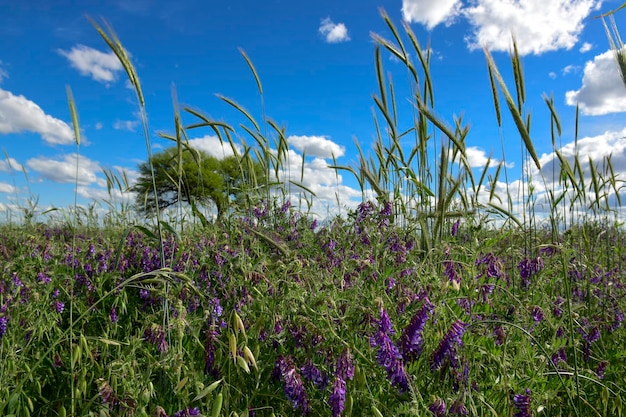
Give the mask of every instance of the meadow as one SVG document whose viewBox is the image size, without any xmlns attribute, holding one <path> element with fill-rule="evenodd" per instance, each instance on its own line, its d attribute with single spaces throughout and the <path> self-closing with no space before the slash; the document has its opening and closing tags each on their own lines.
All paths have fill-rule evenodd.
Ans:
<svg viewBox="0 0 626 417">
<path fill-rule="evenodd" d="M 309 211 L 315 196 L 296 180 L 280 181 L 288 146 L 285 131 L 263 114 L 261 124 L 233 100 L 223 100 L 240 111 L 249 124 L 241 126 L 252 143 L 239 155 L 242 168 L 254 158 L 276 182 L 265 188 L 251 178 L 244 201 L 238 201 L 224 220 L 215 223 L 197 207 L 157 213 L 151 221 L 139 222 L 128 205 L 109 203 L 110 212 L 100 218 L 75 204 L 47 223 L 32 215 L 0 226 L 0 414 L 7 416 L 359 416 L 622 416 L 626 383 L 624 315 L 626 236 L 620 220 L 622 179 L 615 175 L 611 160 L 589 162 L 590 172 L 583 171 L 585 156 L 570 162 L 559 153 L 561 125 L 551 98 L 544 100 L 552 118 L 555 159 L 559 161 L 551 181 L 531 175 L 534 168 L 542 173 L 530 130 L 530 115 L 526 113 L 522 64 L 515 48 L 510 53 L 514 83 L 508 87 L 489 52 L 485 51 L 497 122 L 501 126 L 509 115 L 519 133 L 526 188 L 522 194 L 496 195 L 496 183 L 508 175 L 503 160 L 476 173 L 467 162 L 465 138 L 470 130 L 458 119 L 451 126 L 435 114 L 428 56 L 408 26 L 399 29 L 382 11 L 389 37 L 373 34 L 379 90 L 374 98 L 378 138 L 371 156 L 361 152 L 359 167 L 333 165 L 330 169 L 354 175 L 363 191 L 363 201 L 346 214 L 322 218 Z M 384 51 L 392 54 L 406 66 L 415 117 L 410 130 L 399 128 L 394 85 L 385 76 L 381 56 Z M 235 148 L 236 128 L 185 107 L 182 112 L 198 121 L 185 127 L 176 111 L 174 141 L 180 153 L 188 151 L 187 133 L 204 127 Z M 113 29 L 93 21 L 94 27 L 121 61 L 136 92 L 149 156 L 152 150 L 140 79 Z M 623 45 L 608 15 L 607 34 L 625 75 Z M 80 146 L 79 108 L 68 93 L 78 151 Z M 108 171 L 110 190 L 129 188 L 126 180 Z M 263 100 L 262 84 L 251 61 L 243 54 Z M 406 153 L 406 140 L 414 143 Z"/>
</svg>

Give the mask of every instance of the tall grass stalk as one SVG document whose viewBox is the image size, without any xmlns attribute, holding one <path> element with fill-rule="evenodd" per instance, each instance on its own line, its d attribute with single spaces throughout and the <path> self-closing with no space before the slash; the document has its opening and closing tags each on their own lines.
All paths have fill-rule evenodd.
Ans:
<svg viewBox="0 0 626 417">
<path fill-rule="evenodd" d="M 144 138 L 149 162 L 153 172 L 152 159 L 152 151 L 151 138 L 144 97 L 139 78 L 126 50 L 123 46 L 113 29 L 105 20 L 102 27 L 94 20 L 89 18 L 92 25 L 121 63 L 135 92 L 137 100 L 142 128 Z M 161 267 L 165 267 L 166 264 L 163 246 L 163 231 L 161 223 L 161 214 L 159 209 L 157 200 L 155 203 L 156 228 L 160 244 L 160 253 Z M 157 198 L 158 194 L 155 176 L 153 174 L 152 179 L 155 198 Z M 164 305 L 164 310 L 168 307 Z"/>
<path fill-rule="evenodd" d="M 79 120 L 73 96 L 69 85 L 67 91 L 68 100 L 77 150 L 76 151 L 76 164 L 75 179 L 74 202 L 74 231 L 72 239 L 72 257 L 76 259 L 77 253 L 76 242 L 76 238 L 78 223 L 78 192 L 79 174 L 80 152 L 80 145 L 81 141 Z M 76 357 L 80 351 L 74 348 L 74 323 L 73 319 L 74 305 L 75 262 L 72 262 L 72 277 L 70 277 L 69 300 L 69 324 L 67 345 L 70 352 L 71 364 L 70 368 L 71 376 L 71 415 L 75 415 L 77 396 L 81 394 L 75 390 L 75 380 L 74 375 L 76 362 L 80 359 Z"/>
</svg>

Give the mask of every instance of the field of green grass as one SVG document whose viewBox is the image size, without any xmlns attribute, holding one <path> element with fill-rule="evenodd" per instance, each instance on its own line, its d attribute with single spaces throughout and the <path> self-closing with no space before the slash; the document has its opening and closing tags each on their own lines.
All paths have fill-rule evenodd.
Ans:
<svg viewBox="0 0 626 417">
<path fill-rule="evenodd" d="M 294 182 L 264 187 L 253 181 L 245 191 L 249 198 L 234 206 L 223 220 L 211 222 L 199 210 L 162 213 L 145 222 L 136 221 L 127 207 L 112 207 L 105 220 L 90 218 L 75 205 L 53 222 L 44 223 L 28 216 L 0 227 L 0 415 L 9 416 L 406 416 L 620 416 L 626 409 L 626 334 L 623 323 L 626 306 L 626 234 L 620 222 L 622 180 L 614 174 L 610 159 L 589 164 L 593 172 L 583 173 L 578 157 L 572 165 L 558 153 L 559 120 L 550 98 L 545 100 L 553 122 L 553 147 L 560 164 L 558 186 L 536 193 L 547 180 L 526 175 L 524 195 L 495 195 L 495 184 L 506 176 L 506 165 L 499 161 L 495 175 L 472 171 L 465 155 L 467 129 L 459 119 L 451 127 L 433 111 L 428 56 L 407 25 L 401 32 L 383 11 L 390 37 L 374 35 L 379 91 L 374 100 L 379 116 L 374 156 L 360 154 L 360 167 L 335 166 L 330 169 L 354 174 L 364 194 L 364 201 L 345 215 L 320 219 L 307 210 L 315 196 Z M 540 168 L 524 106 L 524 78 L 519 54 L 511 52 L 514 86 L 507 86 L 489 53 L 485 51 L 498 123 L 506 109 L 520 134 L 524 165 Z M 232 101 L 248 120 L 252 145 L 239 155 L 242 166 L 254 158 L 273 179 L 283 167 L 287 146 L 284 131 L 264 116 L 261 124 Z M 391 52 L 405 65 L 413 83 L 415 125 L 408 132 L 398 129 L 394 87 L 384 76 L 380 48 Z M 93 24 L 120 60 L 136 90 L 149 155 L 151 146 L 140 79 L 112 29 Z M 180 153 L 188 148 L 187 130 L 210 127 L 225 143 L 234 141 L 233 127 L 182 108 L 200 121 L 185 127 L 176 113 L 176 143 Z M 624 63 L 623 46 L 606 26 L 619 63 Z M 78 105 L 69 98 L 79 148 Z M 302 191 L 299 203 L 288 200 L 287 185 Z M 414 137 L 414 147 L 408 154 L 399 143 Z M 259 77 L 244 52 L 246 60 L 263 96 Z M 124 181 L 109 175 L 110 183 L 123 188 Z"/>
</svg>

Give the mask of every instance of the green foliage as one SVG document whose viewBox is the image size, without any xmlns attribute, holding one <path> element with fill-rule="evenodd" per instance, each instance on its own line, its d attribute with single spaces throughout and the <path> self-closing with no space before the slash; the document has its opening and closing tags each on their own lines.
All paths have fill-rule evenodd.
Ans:
<svg viewBox="0 0 626 417">
<path fill-rule="evenodd" d="M 515 215 L 509 194 L 506 209 L 494 192 L 503 163 L 489 176 L 490 157 L 479 178 L 474 178 L 464 146 L 469 129 L 457 118 L 452 128 L 435 114 L 428 52 L 423 51 L 407 24 L 405 31 L 412 48 L 409 52 L 387 14 L 382 13 L 394 41 L 373 35 L 379 45 L 405 63 L 413 85 L 415 117 L 408 129 L 400 129 L 393 86 L 384 75 L 380 47 L 375 51 L 379 93 L 373 100 L 386 126 L 378 131 L 374 159 L 359 152 L 359 168 L 334 164 L 332 168 L 353 173 L 363 188 L 368 186 L 378 194 L 379 205 L 365 200 L 345 217 L 327 218 L 322 225 L 285 203 L 272 199 L 266 178 L 277 178 L 288 149 L 285 130 L 263 116 L 278 138 L 273 144 L 247 111 L 230 99 L 221 98 L 244 115 L 253 127 L 242 127 L 259 147 L 244 146 L 243 155 L 220 160 L 189 148 L 177 113 L 175 147 L 156 154 L 149 157 L 140 167 L 136 205 L 146 214 L 157 212 L 156 232 L 149 227 L 111 222 L 97 230 L 91 212 L 82 223 L 78 205 L 64 227 L 35 224 L 27 217 L 23 227 L 0 225 L 0 414 L 19 417 L 52 415 L 127 416 L 199 415 L 224 416 L 361 415 L 365 409 L 375 416 L 478 415 L 603 416 L 624 414 L 626 277 L 626 233 L 617 221 L 611 222 L 609 197 L 618 195 L 623 186 L 610 161 L 568 160 L 555 147 L 562 128 L 552 100 L 545 97 L 553 124 L 552 141 L 560 172 L 552 171 L 562 189 L 549 189 L 551 229 L 541 229 L 535 219 L 533 186 L 528 175 L 521 221 Z M 523 111 L 525 96 L 520 57 L 515 50 L 512 57 L 516 97 L 511 96 L 489 53 L 487 59 L 498 126 L 503 124 L 498 91 L 502 93 L 522 140 L 523 158 L 540 168 L 530 134 L 530 119 Z M 202 226 L 177 228 L 159 219 L 158 210 L 189 203 Z M 208 127 L 237 154 L 232 127 L 185 108 L 202 121 L 186 129 Z M 144 107 L 139 80 L 118 38 L 95 27 L 123 63 Z M 221 218 L 234 208 L 242 213 L 219 225 L 206 221 L 197 206 L 213 204 Z M 584 210 L 563 233 L 559 208 L 568 204 L 570 212 Z M 127 179 L 105 170 L 108 188 L 126 189 Z M 486 221 L 485 209 L 506 219 L 495 231 Z M 414 133 L 416 146 L 406 155 L 399 141 Z M 442 137 L 437 156 L 428 155 L 429 141 Z M 260 80 L 248 56 L 241 51 L 263 95 Z M 477 193 L 488 185 L 489 202 L 481 202 Z M 253 198 L 260 189 L 265 200 Z M 409 57 L 418 56 L 418 67 Z"/>
<path fill-rule="evenodd" d="M 204 152 L 189 148 L 181 149 L 171 147 L 161 152 L 153 154 L 150 162 L 144 162 L 139 165 L 139 177 L 132 189 L 137 193 L 136 206 L 140 212 L 149 215 L 155 213 L 155 204 L 161 210 L 183 203 L 205 206 L 212 203 L 215 207 L 218 219 L 222 219 L 232 205 L 239 203 L 260 185 L 264 183 L 262 172 L 259 163 L 244 164 L 237 156 L 230 156 L 220 160 Z M 153 174 L 156 185 L 156 197 L 153 185 Z"/>
</svg>

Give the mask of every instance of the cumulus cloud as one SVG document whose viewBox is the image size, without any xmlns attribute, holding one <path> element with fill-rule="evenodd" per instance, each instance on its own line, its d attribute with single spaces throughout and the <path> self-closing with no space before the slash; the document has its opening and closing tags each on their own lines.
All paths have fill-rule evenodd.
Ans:
<svg viewBox="0 0 626 417">
<path fill-rule="evenodd" d="M 136 120 L 116 120 L 113 125 L 114 130 L 124 130 L 132 132 L 135 132 L 137 127 L 138 126 L 140 122 Z M 96 128 L 97 130 L 97 125 Z"/>
<path fill-rule="evenodd" d="M 104 83 L 111 83 L 117 79 L 117 73 L 123 70 L 123 67 L 116 55 L 112 52 L 104 53 L 88 46 L 80 45 L 72 47 L 71 51 L 58 50 L 59 54 L 66 57 L 69 61 L 71 66 L 78 70 L 82 75 L 91 77 L 96 81 Z"/>
<path fill-rule="evenodd" d="M 582 85 L 580 89 L 566 92 L 566 103 L 571 106 L 579 105 L 581 112 L 587 115 L 601 115 L 626 111 L 626 92 L 616 64 L 613 51 L 610 50 L 597 56 L 591 61 L 587 62 L 584 69 L 583 76 Z"/>
<path fill-rule="evenodd" d="M 97 177 L 97 173 L 101 171 L 99 163 L 84 156 L 79 156 L 78 171 L 78 175 L 76 166 L 77 160 L 77 154 L 73 153 L 64 155 L 59 159 L 43 157 L 38 157 L 29 159 L 26 164 L 31 170 L 37 172 L 42 179 L 50 180 L 59 183 L 73 183 L 77 182 L 79 185 L 83 185 L 97 184 L 102 187 L 106 186 L 106 181 Z"/>
<path fill-rule="evenodd" d="M 18 161 L 13 158 L 9 157 L 2 160 L 0 160 L 0 172 L 3 172 L 10 173 L 14 171 L 22 171 L 23 167 Z"/>
<path fill-rule="evenodd" d="M 285 164 L 278 177 L 289 187 L 288 182 L 291 180 L 300 183 L 315 193 L 316 197 L 327 204 L 332 202 L 334 205 L 339 197 L 342 202 L 347 204 L 351 198 L 357 197 L 361 197 L 361 192 L 343 184 L 343 178 L 341 174 L 337 175 L 335 171 L 329 168 L 329 164 L 325 159 L 317 157 L 310 160 L 303 161 L 302 155 L 293 150 L 289 148 Z M 294 193 L 300 191 L 295 185 L 290 192 Z"/>
<path fill-rule="evenodd" d="M 4 182 L 0 182 L 0 193 L 14 193 L 18 190 L 12 185 Z"/>
<path fill-rule="evenodd" d="M 305 153 L 308 156 L 312 156 L 322 158 L 332 158 L 334 154 L 335 159 L 342 156 L 345 154 L 345 149 L 343 146 L 339 145 L 323 136 L 302 136 L 292 135 L 287 138 L 288 143 L 293 147 L 298 150 Z"/>
<path fill-rule="evenodd" d="M 212 156 L 220 159 L 234 155 L 234 151 L 229 143 L 221 143 L 218 137 L 213 135 L 206 135 L 202 137 L 189 140 L 190 146 L 196 149 L 207 153 Z M 241 145 L 235 144 L 235 148 L 238 154 L 242 153 Z"/>
<path fill-rule="evenodd" d="M 489 158 L 487 156 L 484 150 L 474 146 L 465 148 L 467 160 L 471 168 L 484 168 Z M 500 162 L 496 159 L 491 157 L 490 166 L 495 166 Z"/>
<path fill-rule="evenodd" d="M 553 0 L 549 1 L 541 0 L 511 1 L 493 0 L 475 0 L 471 6 L 463 8 L 463 14 L 468 20 L 473 28 L 472 34 L 467 38 L 468 45 L 473 49 L 485 46 L 489 49 L 495 51 L 509 51 L 511 47 L 511 34 L 516 37 L 518 49 L 521 55 L 532 54 L 539 54 L 560 49 L 570 49 L 576 44 L 583 27 L 583 21 L 592 11 L 597 9 L 601 4 L 601 0 Z"/>
<path fill-rule="evenodd" d="M 442 22 L 448 24 L 452 23 L 453 19 L 459 15 L 461 11 L 462 2 L 459 0 L 440 0 L 434 1 L 426 0 L 403 0 L 402 5 L 402 11 L 403 19 L 409 23 L 419 23 L 423 24 L 430 30 Z"/>
<path fill-rule="evenodd" d="M 404 19 L 410 23 L 414 22 L 422 24 L 431 29 L 441 23 L 450 24 L 460 17 L 466 18 L 472 29 L 466 39 L 470 49 L 476 49 L 484 46 L 493 51 L 509 51 L 512 46 L 512 35 L 516 37 L 518 49 L 521 55 L 532 54 L 539 54 L 560 49 L 570 49 L 575 46 L 584 27 L 583 21 L 602 4 L 602 0 L 526 0 L 522 1 L 486 0 L 460 1 L 462 0 L 403 0 L 402 11 Z M 591 44 L 584 43 L 580 49 L 581 53 L 591 49 Z"/>
<path fill-rule="evenodd" d="M 568 65 L 563 68 L 562 73 L 565 75 L 578 72 L 580 69 L 580 67 L 573 65 Z"/>
<path fill-rule="evenodd" d="M 559 151 L 564 158 L 568 160 L 569 164 L 573 167 L 575 163 L 575 158 L 578 153 L 579 162 L 583 171 L 588 178 L 590 178 L 589 157 L 596 163 L 600 163 L 611 155 L 611 161 L 616 175 L 621 175 L 622 179 L 626 179 L 626 128 L 620 131 L 608 131 L 600 135 L 579 139 L 576 145 L 572 142 L 565 145 Z M 560 163 L 553 153 L 543 154 L 540 158 L 543 173 L 545 177 L 551 180 L 553 165 Z"/>
<path fill-rule="evenodd" d="M 326 42 L 331 43 L 337 43 L 349 41 L 350 39 L 347 28 L 344 23 L 335 24 L 330 18 L 326 18 L 322 20 L 319 28 L 319 32 L 323 35 Z"/>
<path fill-rule="evenodd" d="M 584 53 L 589 51 L 591 50 L 593 46 L 591 43 L 585 42 L 584 42 L 580 48 L 579 51 L 580 53 Z"/>
<path fill-rule="evenodd" d="M 15 96 L 11 92 L 0 89 L 0 133 L 5 134 L 27 132 L 39 133 L 48 144 L 68 144 L 75 143 L 73 130 L 64 122 L 51 116 L 46 114 L 37 104 L 21 95 Z"/>
<path fill-rule="evenodd" d="M 618 182 L 626 180 L 626 127 L 620 131 L 608 131 L 600 135 L 584 137 L 578 140 L 577 144 L 573 142 L 566 144 L 560 148 L 559 152 L 573 170 L 577 159 L 581 169 L 586 193 L 585 200 L 579 198 L 573 202 L 580 213 L 587 213 L 590 204 L 596 199 L 593 188 L 589 188 L 591 178 L 590 157 L 596 169 L 596 173 L 606 180 L 611 174 L 607 167 L 606 161 L 610 156 L 614 174 Z M 542 168 L 540 173 L 534 166 L 530 169 L 530 175 L 533 179 L 533 191 L 536 199 L 535 216 L 546 217 L 550 210 L 547 190 L 553 191 L 555 196 L 559 197 L 565 190 L 560 182 L 561 163 L 554 152 L 544 154 L 539 158 Z M 522 190 L 528 190 L 528 183 L 519 179 L 507 183 L 499 181 L 491 185 L 495 187 L 495 195 L 499 196 L 499 202 L 491 201 L 506 208 L 506 199 L 507 193 L 513 197 L 513 211 L 518 217 L 524 208 L 523 203 L 519 198 Z M 615 191 L 610 187 L 610 183 L 600 179 L 599 183 L 604 185 L 601 198 L 607 198 L 613 206 L 616 202 Z M 567 196 L 561 203 L 563 207 L 569 210 L 574 197 L 573 192 L 574 188 L 570 186 Z M 481 196 L 480 202 L 488 202 L 488 192 Z M 626 191 L 621 191 L 621 198 L 626 199 Z M 575 175 L 576 181 L 580 184 L 578 171 Z M 491 187 L 486 187 L 487 192 Z"/>
</svg>

